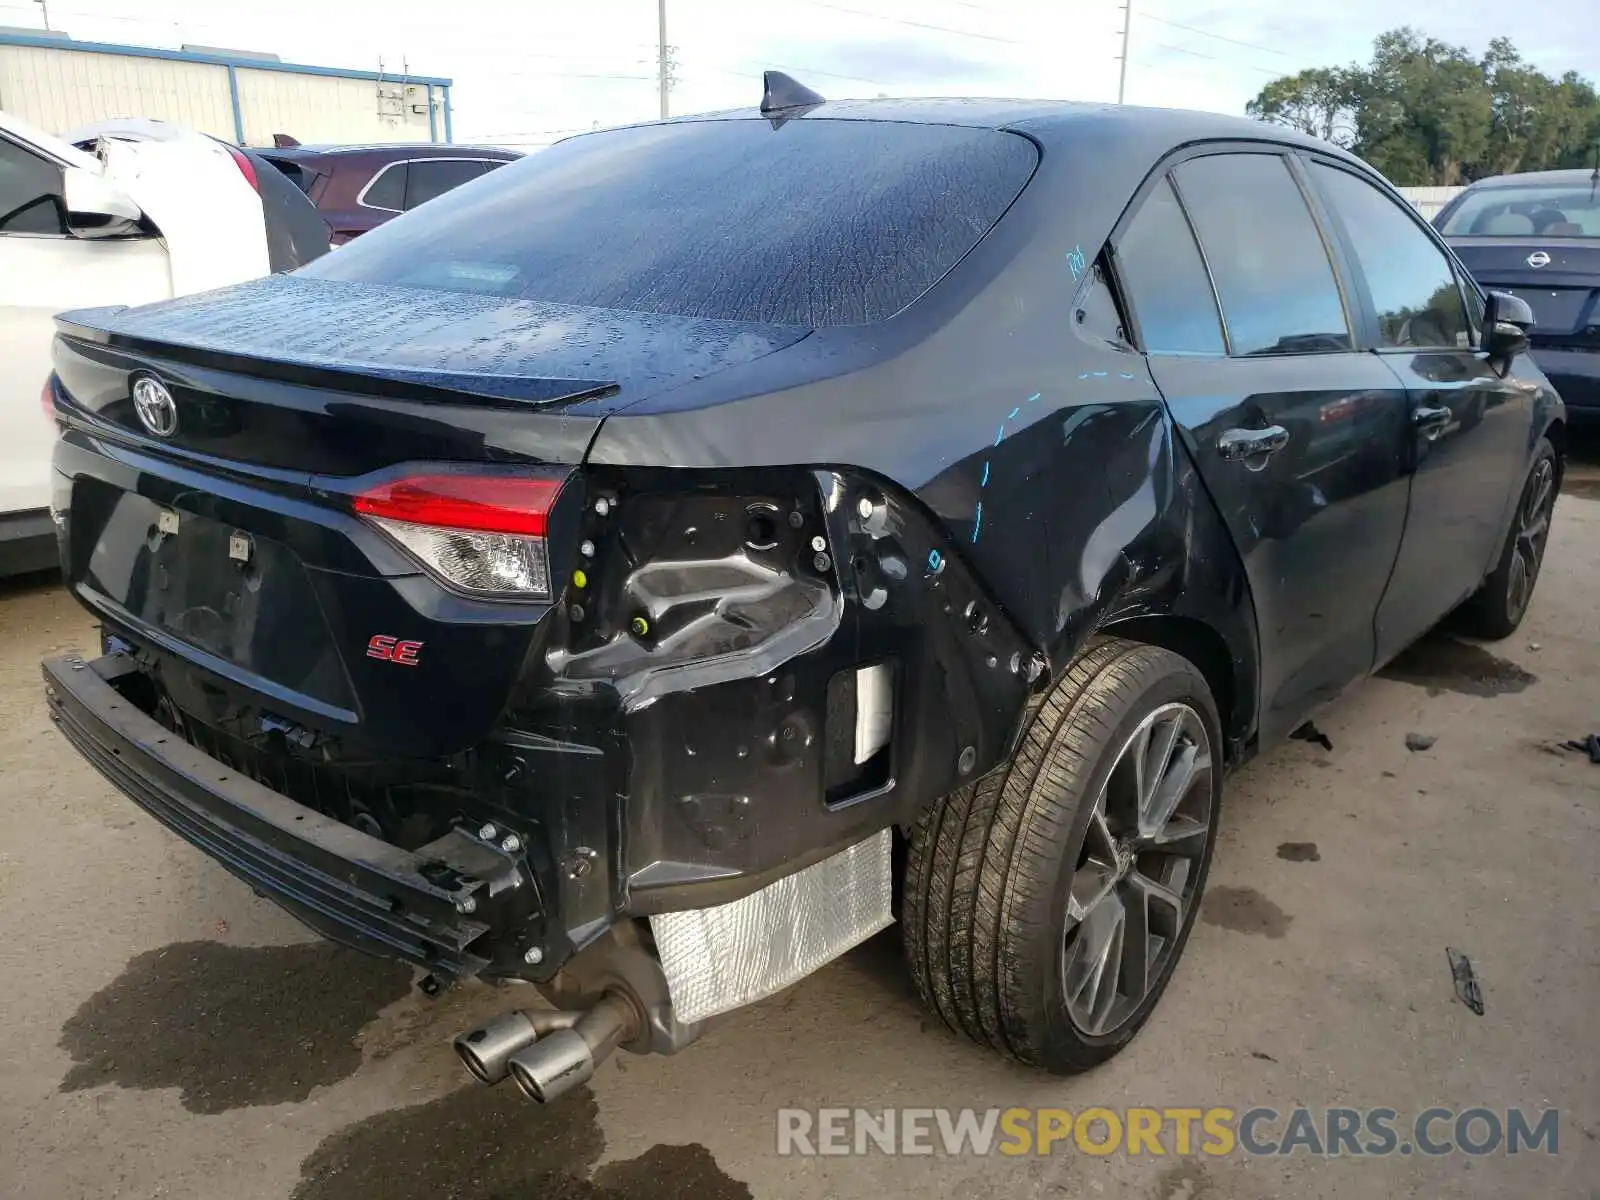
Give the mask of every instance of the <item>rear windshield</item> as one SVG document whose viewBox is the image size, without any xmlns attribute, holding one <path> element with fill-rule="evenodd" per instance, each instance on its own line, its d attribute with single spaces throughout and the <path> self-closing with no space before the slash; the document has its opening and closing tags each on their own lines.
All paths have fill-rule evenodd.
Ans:
<svg viewBox="0 0 1600 1200">
<path fill-rule="evenodd" d="M 1600 186 L 1580 185 L 1529 185 L 1485 188 L 1469 192 L 1448 218 L 1441 231 L 1446 236 L 1519 236 L 1600 238 Z"/>
<path fill-rule="evenodd" d="M 305 269 L 314 276 L 695 317 L 818 327 L 870 323 L 891 316 L 927 290 L 985 234 L 1026 183 L 1037 162 L 1034 146 L 1023 137 L 991 130 L 900 123 L 796 119 L 775 129 L 765 120 L 725 120 L 651 126 L 581 136 L 507 165 L 369 233 Z"/>
</svg>

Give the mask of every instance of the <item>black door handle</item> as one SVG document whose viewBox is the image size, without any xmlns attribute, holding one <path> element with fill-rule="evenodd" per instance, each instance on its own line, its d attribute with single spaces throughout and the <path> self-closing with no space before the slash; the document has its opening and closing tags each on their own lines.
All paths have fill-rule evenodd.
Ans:
<svg viewBox="0 0 1600 1200">
<path fill-rule="evenodd" d="M 1233 460 L 1262 460 L 1284 448 L 1290 440 L 1289 432 L 1282 426 L 1273 425 L 1260 429 L 1233 428 L 1227 430 L 1218 436 L 1217 449 L 1220 457 Z"/>
<path fill-rule="evenodd" d="M 1415 409 L 1412 415 L 1412 422 L 1415 429 L 1431 441 L 1439 437 L 1454 417 L 1453 411 L 1450 407 L 1424 405 Z"/>
</svg>

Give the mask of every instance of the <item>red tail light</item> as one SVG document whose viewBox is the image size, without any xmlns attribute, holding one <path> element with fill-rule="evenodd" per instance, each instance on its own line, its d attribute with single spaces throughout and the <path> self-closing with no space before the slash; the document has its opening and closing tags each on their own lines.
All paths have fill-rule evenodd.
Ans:
<svg viewBox="0 0 1600 1200">
<path fill-rule="evenodd" d="M 255 168 L 252 160 L 236 146 L 224 143 L 225 147 L 239 169 L 253 189 L 259 192 L 260 188 Z"/>
<path fill-rule="evenodd" d="M 356 498 L 354 508 L 364 515 L 446 528 L 538 536 L 546 535 L 548 512 L 565 478 L 451 475 L 412 476 L 376 486 Z"/>
<path fill-rule="evenodd" d="M 378 485 L 354 498 L 354 510 L 371 521 L 445 583 L 475 595 L 512 599 L 543 599 L 550 595 L 547 535 L 549 513 L 567 476 L 562 475 L 490 476 L 440 474 L 412 476 Z"/>
</svg>

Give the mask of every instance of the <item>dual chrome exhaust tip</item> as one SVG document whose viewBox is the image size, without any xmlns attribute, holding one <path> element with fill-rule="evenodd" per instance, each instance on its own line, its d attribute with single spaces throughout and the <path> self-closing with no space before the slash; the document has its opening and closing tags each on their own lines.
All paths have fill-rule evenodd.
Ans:
<svg viewBox="0 0 1600 1200">
<path fill-rule="evenodd" d="M 493 1086 L 509 1076 L 524 1095 L 540 1104 L 551 1102 L 589 1081 L 600 1064 L 639 1028 L 639 1018 L 633 1003 L 613 991 L 587 1011 L 543 1010 L 509 1012 L 484 1026 L 456 1036 L 453 1048 L 469 1072 L 480 1081 Z"/>
</svg>

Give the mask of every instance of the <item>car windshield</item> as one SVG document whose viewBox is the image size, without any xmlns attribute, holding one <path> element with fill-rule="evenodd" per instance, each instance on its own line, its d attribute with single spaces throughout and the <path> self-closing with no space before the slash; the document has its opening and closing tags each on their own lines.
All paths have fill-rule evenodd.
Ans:
<svg viewBox="0 0 1600 1200">
<path fill-rule="evenodd" d="M 1575 185 L 1554 184 L 1496 186 L 1470 191 L 1448 218 L 1441 231 L 1446 236 L 1518 236 L 1600 238 L 1600 183 Z"/>
<path fill-rule="evenodd" d="M 364 236 L 306 269 L 307 275 L 695 317 L 818 327 L 871 323 L 895 314 L 928 289 L 983 237 L 1026 183 L 1038 159 L 1030 140 L 994 130 L 870 121 L 798 119 L 785 122 L 718 120 L 647 126 L 580 136 L 491 172 Z"/>
</svg>

